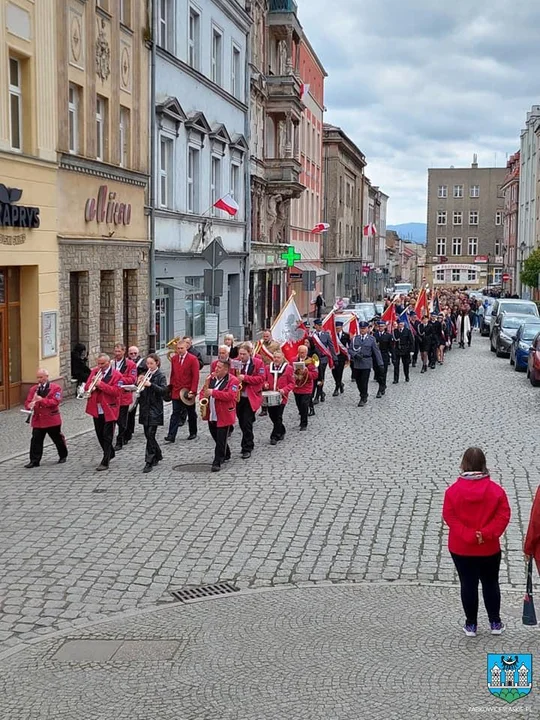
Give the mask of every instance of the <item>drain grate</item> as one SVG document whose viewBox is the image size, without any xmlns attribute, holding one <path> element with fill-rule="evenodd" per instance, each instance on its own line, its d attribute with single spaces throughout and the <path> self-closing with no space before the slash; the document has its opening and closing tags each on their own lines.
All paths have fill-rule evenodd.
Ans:
<svg viewBox="0 0 540 720">
<path fill-rule="evenodd" d="M 185 603 L 204 598 L 220 596 L 239 592 L 240 589 L 231 583 L 227 582 L 223 582 L 204 586 L 179 588 L 179 590 L 171 591 L 171 595 L 178 600 Z"/>
<path fill-rule="evenodd" d="M 183 472 L 205 473 L 209 473 L 211 469 L 211 464 L 195 463 L 190 464 L 183 464 L 174 466 L 173 469 L 174 471 Z"/>
<path fill-rule="evenodd" d="M 93 490 L 92 489 L 92 493 L 99 494 L 107 492 L 107 490 L 103 488 L 97 488 Z"/>
</svg>

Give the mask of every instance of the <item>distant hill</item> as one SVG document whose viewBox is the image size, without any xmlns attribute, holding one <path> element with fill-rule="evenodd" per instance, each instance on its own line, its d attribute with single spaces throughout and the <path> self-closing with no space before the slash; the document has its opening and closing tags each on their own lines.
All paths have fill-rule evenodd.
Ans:
<svg viewBox="0 0 540 720">
<path fill-rule="evenodd" d="M 425 244 L 427 240 L 427 227 L 426 223 L 404 223 L 406 224 L 392 225 L 387 225 L 387 229 L 396 231 L 400 237 L 405 240 L 409 240 L 417 244 Z"/>
</svg>

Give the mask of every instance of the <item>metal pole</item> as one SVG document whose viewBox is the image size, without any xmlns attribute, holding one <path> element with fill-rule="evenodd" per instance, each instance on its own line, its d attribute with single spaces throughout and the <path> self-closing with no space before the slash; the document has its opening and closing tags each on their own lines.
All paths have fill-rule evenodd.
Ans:
<svg viewBox="0 0 540 720">
<path fill-rule="evenodd" d="M 156 194 L 155 179 L 157 175 L 155 171 L 156 153 L 156 120 L 155 111 L 156 89 L 156 44 L 157 22 L 157 1 L 151 4 L 151 56 L 150 79 L 150 185 L 149 197 L 150 205 L 150 239 L 148 276 L 149 288 L 149 323 L 148 352 L 156 352 L 156 327 L 155 306 L 156 302 L 155 259 L 155 216 Z"/>
</svg>

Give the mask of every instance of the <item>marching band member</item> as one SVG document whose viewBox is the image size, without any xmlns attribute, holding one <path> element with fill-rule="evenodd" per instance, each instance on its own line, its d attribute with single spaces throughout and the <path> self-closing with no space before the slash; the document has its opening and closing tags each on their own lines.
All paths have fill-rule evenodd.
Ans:
<svg viewBox="0 0 540 720">
<path fill-rule="evenodd" d="M 256 348 L 257 351 L 256 356 L 262 360 L 265 366 L 268 367 L 273 360 L 273 355 L 274 351 L 280 349 L 280 344 L 272 339 L 271 330 L 266 329 L 262 331 L 262 337 L 261 341 L 257 343 Z M 268 408 L 263 406 L 259 416 L 262 417 L 268 415 Z"/>
<path fill-rule="evenodd" d="M 144 381 L 139 397 L 139 424 L 143 425 L 146 441 L 144 473 L 149 473 L 163 458 L 161 450 L 156 438 L 157 427 L 164 425 L 164 396 L 167 391 L 167 380 L 160 368 L 160 359 L 157 354 L 153 353 L 146 358 L 146 371 L 139 370 L 139 382 Z M 148 372 L 149 377 L 145 377 Z"/>
<path fill-rule="evenodd" d="M 97 359 L 97 366 L 92 371 L 85 385 L 85 392 L 88 393 L 86 409 L 86 413 L 93 417 L 96 436 L 103 451 L 103 456 L 100 464 L 95 470 L 100 471 L 108 469 L 110 460 L 115 457 L 115 451 L 113 447 L 114 427 L 118 417 L 120 406 L 120 395 L 123 382 L 123 376 L 111 366 L 110 357 L 106 354 L 100 354 Z"/>
<path fill-rule="evenodd" d="M 340 393 L 344 393 L 345 386 L 342 379 L 345 366 L 348 359 L 348 348 L 350 341 L 350 337 L 349 333 L 343 331 L 344 322 L 340 321 L 335 321 L 336 330 L 336 334 L 338 342 L 338 353 L 332 373 L 335 383 L 335 389 L 333 393 L 333 397 L 337 397 Z"/>
<path fill-rule="evenodd" d="M 29 456 L 30 462 L 24 466 L 28 469 L 39 467 L 42 457 L 44 440 L 47 434 L 54 443 L 57 449 L 59 458 L 58 464 L 65 463 L 68 453 L 65 438 L 61 431 L 62 420 L 59 408 L 62 397 L 62 389 L 58 384 L 49 382 L 49 372 L 45 369 L 38 369 L 36 375 L 37 383 L 30 388 L 25 404 L 25 409 L 33 411 L 31 418 L 32 435 Z"/>
<path fill-rule="evenodd" d="M 391 360 L 393 348 L 393 343 L 392 334 L 388 331 L 386 322 L 381 319 L 378 323 L 378 328 L 373 335 L 377 343 L 383 360 L 383 364 L 379 369 L 379 374 L 376 378 L 379 384 L 379 389 L 375 398 L 381 398 L 385 393 L 387 386 L 387 373 Z"/>
<path fill-rule="evenodd" d="M 296 361 L 306 363 L 305 368 L 294 372 L 295 382 L 294 393 L 296 405 L 300 415 L 300 430 L 305 431 L 308 425 L 308 416 L 313 390 L 318 378 L 318 371 L 313 362 L 308 362 L 308 347 L 304 345 L 298 346 L 298 356 Z"/>
<path fill-rule="evenodd" d="M 126 358 L 125 353 L 125 346 L 118 342 L 114 347 L 114 355 L 113 366 L 123 377 L 124 385 L 135 385 L 137 380 L 137 365 L 130 359 Z M 123 390 L 120 396 L 120 407 L 117 425 L 118 430 L 114 450 L 118 452 L 126 443 L 125 437 L 127 432 L 128 416 L 129 408 L 133 399 L 133 393 Z"/>
<path fill-rule="evenodd" d="M 283 413 L 288 400 L 289 393 L 294 390 L 295 384 L 295 380 L 292 366 L 286 361 L 282 351 L 279 349 L 273 352 L 273 360 L 266 368 L 266 381 L 264 387 L 267 390 L 279 391 L 282 397 L 281 404 L 277 406 L 268 406 L 268 414 L 273 424 L 273 429 L 270 438 L 271 445 L 276 445 L 278 441 L 282 440 L 286 433 L 286 429 L 283 423 Z"/>
<path fill-rule="evenodd" d="M 221 345 L 218 349 L 218 355 L 217 359 L 213 360 L 210 367 L 210 374 L 214 373 L 216 366 L 218 362 L 228 362 L 229 360 L 230 350 L 229 346 L 225 345 Z"/>
<path fill-rule="evenodd" d="M 128 348 L 128 358 L 135 363 L 137 375 L 144 374 L 147 370 L 144 359 L 140 355 L 138 346 L 132 346 Z M 124 436 L 124 444 L 128 443 L 131 439 L 135 430 L 135 420 L 138 404 L 139 403 L 135 403 L 134 407 L 128 411 L 127 427 Z"/>
<path fill-rule="evenodd" d="M 199 363 L 196 356 L 188 352 L 187 344 L 182 340 L 177 343 L 176 352 L 170 361 L 171 367 L 170 380 L 173 411 L 171 415 L 168 432 L 164 440 L 171 443 L 175 442 L 179 426 L 183 425 L 182 417 L 187 415 L 189 430 L 188 441 L 197 438 L 197 418 L 195 404 L 187 405 L 180 399 L 180 392 L 183 388 L 188 390 L 189 399 L 196 397 L 199 383 Z"/>
<path fill-rule="evenodd" d="M 240 345 L 238 352 L 238 360 L 243 364 L 237 375 L 242 387 L 237 409 L 238 421 L 242 432 L 241 457 L 246 460 L 251 456 L 254 446 L 253 424 L 255 420 L 255 413 L 262 407 L 262 389 L 266 376 L 265 366 L 260 358 L 251 356 L 253 348 L 251 343 L 246 342 Z"/>
<path fill-rule="evenodd" d="M 228 361 L 218 361 L 214 371 L 207 379 L 199 395 L 200 400 L 208 400 L 208 406 L 206 414 L 210 433 L 215 443 L 215 452 L 212 467 L 212 472 L 219 472 L 222 464 L 230 459 L 231 453 L 228 444 L 228 439 L 232 428 L 236 422 L 237 398 L 239 387 L 239 382 L 237 378 L 229 374 L 230 366 Z"/>
<path fill-rule="evenodd" d="M 330 334 L 322 329 L 322 320 L 318 317 L 314 322 L 315 328 L 310 337 L 312 350 L 319 358 L 318 378 L 314 392 L 313 404 L 317 404 L 319 401 L 324 402 L 326 396 L 323 389 L 324 385 L 326 370 L 328 366 L 333 367 L 337 358 L 335 352 Z"/>
<path fill-rule="evenodd" d="M 368 389 L 370 373 L 374 363 L 377 367 L 376 371 L 379 377 L 383 361 L 376 341 L 374 337 L 368 334 L 369 322 L 363 321 L 359 323 L 360 334 L 354 337 L 351 342 L 349 348 L 349 355 L 355 371 L 355 378 L 360 395 L 359 407 L 365 406 L 368 400 Z"/>
</svg>

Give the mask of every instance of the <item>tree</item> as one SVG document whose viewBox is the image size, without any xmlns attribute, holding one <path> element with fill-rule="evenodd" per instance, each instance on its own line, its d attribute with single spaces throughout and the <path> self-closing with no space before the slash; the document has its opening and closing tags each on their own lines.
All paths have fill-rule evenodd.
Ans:
<svg viewBox="0 0 540 720">
<path fill-rule="evenodd" d="M 540 272 L 540 247 L 539 249 L 535 249 L 523 263 L 520 275 L 521 282 L 526 286 L 532 288 L 538 288 L 538 279 Z"/>
</svg>

